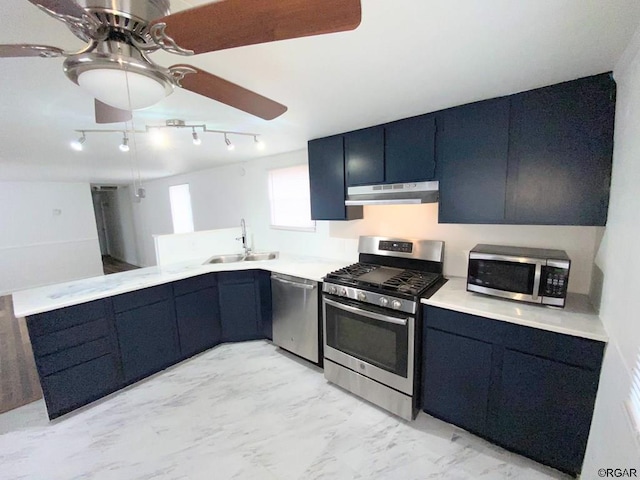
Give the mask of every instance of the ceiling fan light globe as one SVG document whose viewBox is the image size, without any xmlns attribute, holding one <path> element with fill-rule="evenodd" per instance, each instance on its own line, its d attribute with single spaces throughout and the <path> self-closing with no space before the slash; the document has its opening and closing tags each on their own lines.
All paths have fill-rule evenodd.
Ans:
<svg viewBox="0 0 640 480">
<path fill-rule="evenodd" d="M 113 107 L 124 110 L 136 110 L 149 107 L 161 101 L 166 95 L 166 90 L 164 85 L 154 78 L 134 72 L 108 68 L 97 68 L 84 71 L 79 74 L 77 81 L 80 87 L 102 102 Z"/>
</svg>

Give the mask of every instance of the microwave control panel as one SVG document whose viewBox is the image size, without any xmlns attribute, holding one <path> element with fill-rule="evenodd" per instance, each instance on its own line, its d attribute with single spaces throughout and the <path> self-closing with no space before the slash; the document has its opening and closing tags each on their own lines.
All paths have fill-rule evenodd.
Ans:
<svg viewBox="0 0 640 480">
<path fill-rule="evenodd" d="M 564 298 L 566 295 L 568 280 L 568 276 L 569 270 L 565 268 L 546 266 L 542 267 L 539 295 L 547 297 L 560 298 Z"/>
</svg>

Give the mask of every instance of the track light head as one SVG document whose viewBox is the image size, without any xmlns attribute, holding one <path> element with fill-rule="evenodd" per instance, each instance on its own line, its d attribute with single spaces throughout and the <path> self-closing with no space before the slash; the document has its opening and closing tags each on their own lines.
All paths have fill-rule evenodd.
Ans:
<svg viewBox="0 0 640 480">
<path fill-rule="evenodd" d="M 194 128 L 192 134 L 193 140 L 193 144 L 196 145 L 201 145 L 202 142 Z"/>
<path fill-rule="evenodd" d="M 86 135 L 85 137 L 84 131 L 82 135 L 82 136 L 76 140 L 71 142 L 71 148 L 76 151 L 82 151 L 83 149 L 83 145 L 86 140 Z"/>
<path fill-rule="evenodd" d="M 265 143 L 260 140 L 259 140 L 257 135 L 254 135 L 254 141 L 256 148 L 256 149 L 261 151 L 265 149 Z"/>
<path fill-rule="evenodd" d="M 232 144 L 232 143 L 227 136 L 226 132 L 224 135 L 226 145 L 228 150 L 231 151 L 235 149 L 235 145 Z"/>
<path fill-rule="evenodd" d="M 124 152 L 128 152 L 130 149 L 129 144 L 129 140 L 125 132 L 121 145 L 120 143 L 119 147 L 120 151 Z"/>
</svg>

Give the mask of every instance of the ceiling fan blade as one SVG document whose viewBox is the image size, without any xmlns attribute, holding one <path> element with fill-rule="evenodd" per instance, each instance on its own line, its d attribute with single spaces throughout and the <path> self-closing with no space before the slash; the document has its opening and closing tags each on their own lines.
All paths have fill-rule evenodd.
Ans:
<svg viewBox="0 0 640 480">
<path fill-rule="evenodd" d="M 27 0 L 51 16 L 65 23 L 75 35 L 85 41 L 91 40 L 99 26 L 99 22 L 74 0 Z"/>
<path fill-rule="evenodd" d="M 41 45 L 19 44 L 4 44 L 0 46 L 0 57 L 8 58 L 9 57 L 43 57 L 45 58 L 58 57 L 63 55 L 63 50 L 56 47 Z"/>
<path fill-rule="evenodd" d="M 116 108 L 94 99 L 95 105 L 95 121 L 99 124 L 103 124 L 125 122 L 132 119 L 132 112 L 128 110 L 124 110 Z"/>
<path fill-rule="evenodd" d="M 287 111 L 287 107 L 263 96 L 191 65 L 180 64 L 170 67 L 170 69 L 187 67 L 196 71 L 196 73 L 190 73 L 184 76 L 180 83 L 182 88 L 215 100 L 266 120 L 271 120 L 281 115 Z"/>
<path fill-rule="evenodd" d="M 166 34 L 174 40 L 180 47 L 191 50 L 197 54 L 241 46 L 294 38 L 337 32 L 355 29 L 361 22 L 361 9 L 360 0 L 225 0 L 207 4 L 180 12 L 155 20 L 153 24 L 166 23 Z"/>
</svg>

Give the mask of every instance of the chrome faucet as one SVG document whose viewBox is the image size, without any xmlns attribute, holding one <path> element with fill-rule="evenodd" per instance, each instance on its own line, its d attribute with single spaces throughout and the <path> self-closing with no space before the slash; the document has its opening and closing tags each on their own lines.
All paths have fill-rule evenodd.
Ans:
<svg viewBox="0 0 640 480">
<path fill-rule="evenodd" d="M 244 218 L 242 218 L 241 221 L 241 237 L 237 237 L 236 240 L 241 240 L 244 251 L 245 256 L 250 254 L 251 250 L 247 242 L 247 237 L 246 226 Z"/>
</svg>

